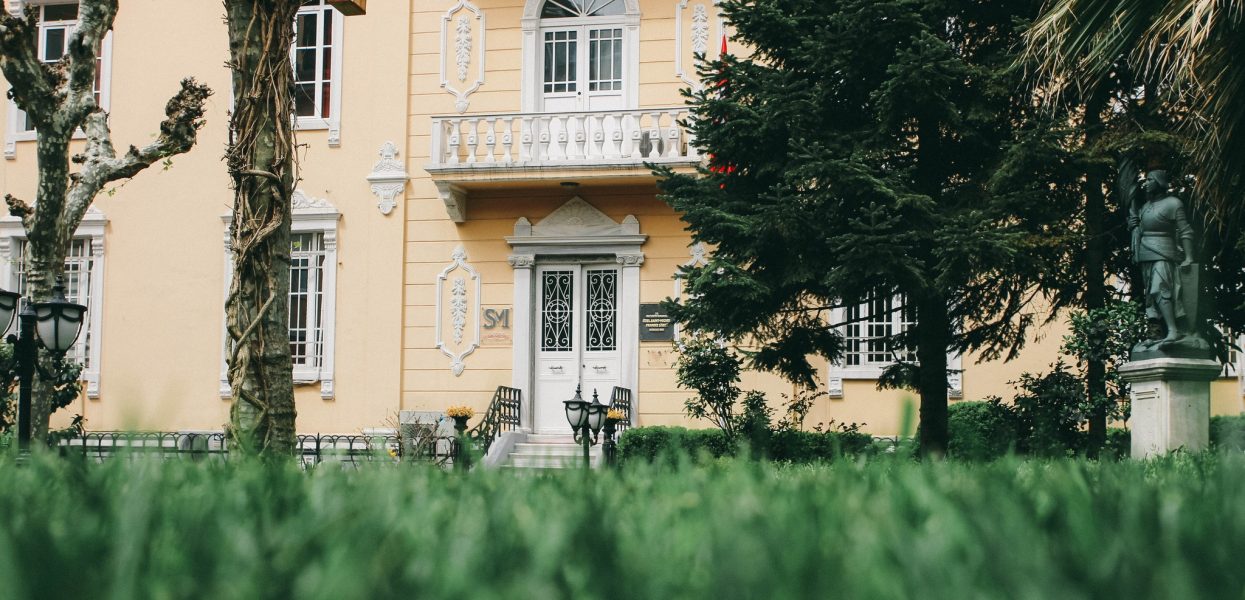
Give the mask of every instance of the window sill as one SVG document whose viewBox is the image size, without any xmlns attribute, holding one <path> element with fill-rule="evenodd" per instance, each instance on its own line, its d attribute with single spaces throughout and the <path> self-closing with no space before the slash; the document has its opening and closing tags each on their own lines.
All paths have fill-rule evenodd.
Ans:
<svg viewBox="0 0 1245 600">
<path fill-rule="evenodd" d="M 326 119 L 311 117 L 297 117 L 295 120 L 295 131 L 328 131 L 328 145 L 331 147 L 340 147 L 340 122 L 337 117 L 333 117 Z"/>
</svg>

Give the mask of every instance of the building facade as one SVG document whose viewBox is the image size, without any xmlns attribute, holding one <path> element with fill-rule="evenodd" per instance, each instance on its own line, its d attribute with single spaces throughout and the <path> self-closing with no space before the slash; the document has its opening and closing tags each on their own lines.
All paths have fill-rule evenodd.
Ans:
<svg viewBox="0 0 1245 600">
<path fill-rule="evenodd" d="M 674 382 L 678 332 L 664 327 L 654 305 L 679 293 L 678 266 L 704 261 L 706 249 L 692 244 L 680 218 L 656 196 L 656 181 L 645 161 L 689 170 L 702 161 L 679 122 L 688 115 L 679 90 L 696 86 L 694 55 L 716 56 L 727 33 L 713 0 L 374 0 L 362 16 L 344 17 L 320 0 L 308 0 L 298 16 L 294 48 L 300 176 L 295 197 L 290 321 L 299 431 L 347 433 L 395 426 L 399 410 L 438 411 L 462 403 L 482 412 L 499 384 L 523 390 L 523 426 L 539 433 L 566 430 L 561 404 L 580 385 L 605 397 L 615 385 L 633 390 L 637 425 L 687 424 L 682 405 L 689 394 Z M 164 170 L 152 169 L 100 196 L 78 232 L 70 259 L 71 294 L 89 306 L 89 326 L 75 353 L 86 364 L 84 397 L 73 407 L 92 429 L 216 430 L 227 420 L 230 390 L 224 376 L 223 300 L 230 268 L 226 231 L 233 196 L 222 164 L 230 99 L 226 36 L 220 3 L 125 0 L 101 53 L 97 90 L 118 144 L 141 143 L 157 129 L 165 100 L 191 75 L 215 89 L 198 146 Z M 857 308 L 852 315 L 887 315 L 852 326 L 844 365 L 823 365 L 822 392 L 806 423 L 859 422 L 878 434 L 898 433 L 912 393 L 876 390 L 876 378 L 892 354 L 874 338 L 907 326 L 904 314 L 879 305 Z M 1009 397 L 1020 372 L 1046 370 L 1064 332 L 1057 326 L 1041 331 L 1016 362 L 978 365 L 972 356 L 952 357 L 964 370 L 950 382 L 955 398 Z M 34 134 L 8 101 L 0 189 L 33 199 L 35 186 Z M 40 57 L 56 61 L 77 15 L 72 1 L 6 0 L 10 11 L 35 3 L 42 12 Z M 15 219 L 0 218 L 0 287 L 21 288 L 23 231 Z M 1242 391 L 1235 376 L 1214 383 L 1214 414 L 1242 412 Z M 743 387 L 791 396 L 796 390 L 772 376 L 747 374 Z"/>
</svg>

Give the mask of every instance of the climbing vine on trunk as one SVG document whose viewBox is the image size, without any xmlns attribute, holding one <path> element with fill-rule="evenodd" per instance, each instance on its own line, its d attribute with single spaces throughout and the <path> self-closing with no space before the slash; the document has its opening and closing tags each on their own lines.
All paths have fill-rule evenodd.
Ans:
<svg viewBox="0 0 1245 600">
<path fill-rule="evenodd" d="M 235 194 L 230 240 L 233 260 L 233 272 L 226 304 L 226 321 L 231 344 L 228 361 L 228 378 L 233 394 L 228 438 L 235 449 L 250 453 L 277 456 L 293 454 L 295 443 L 295 412 L 287 318 L 290 262 L 290 199 L 297 176 L 294 150 L 292 86 L 293 72 L 289 54 L 298 2 L 294 0 L 226 0 L 234 102 L 226 160 Z"/>
<path fill-rule="evenodd" d="M 131 146 L 119 156 L 113 146 L 107 113 L 97 105 L 94 94 L 97 49 L 113 24 L 118 8 L 118 0 L 80 0 L 77 26 L 71 33 L 66 54 L 54 64 L 39 61 L 39 7 L 30 5 L 20 17 L 0 10 L 0 69 L 10 85 L 10 97 L 25 112 L 37 133 L 38 185 L 34 205 L 7 193 L 4 197 L 10 214 L 21 219 L 29 242 L 25 268 L 27 298 L 37 301 L 49 300 L 56 278 L 63 275 L 66 257 L 76 229 L 97 194 L 109 183 L 132 177 L 154 163 L 188 151 L 194 145 L 203 122 L 204 102 L 212 91 L 189 78 L 182 81 L 180 90 L 166 103 L 166 117 L 155 140 L 141 147 Z M 34 437 L 41 439 L 46 435 L 55 389 L 51 382 L 36 380 L 33 397 L 32 420 Z M 85 134 L 84 150 L 70 157 L 70 140 L 79 129 Z M 54 368 L 49 357 L 42 357 L 46 369 Z M 78 167 L 70 173 L 70 162 Z"/>
</svg>

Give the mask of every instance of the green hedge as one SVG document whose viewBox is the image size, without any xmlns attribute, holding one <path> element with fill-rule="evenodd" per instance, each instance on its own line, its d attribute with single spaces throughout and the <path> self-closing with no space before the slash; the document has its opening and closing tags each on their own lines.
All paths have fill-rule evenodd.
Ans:
<svg viewBox="0 0 1245 600">
<path fill-rule="evenodd" d="M 621 461 L 637 460 L 653 462 L 664 457 L 673 461 L 681 453 L 695 460 L 733 456 L 740 452 L 740 444 L 734 443 L 719 429 L 688 429 L 681 427 L 650 426 L 628 429 L 621 437 L 619 443 L 619 456 Z M 871 447 L 872 436 L 854 431 L 842 432 L 810 432 L 782 430 L 769 432 L 765 438 L 754 443 L 764 444 L 764 448 L 752 448 L 755 454 L 779 461 L 800 463 L 830 460 L 842 456 L 860 455 Z"/>
<path fill-rule="evenodd" d="M 1245 415 L 1236 415 L 1234 416 L 1218 416 L 1210 418 L 1210 425 L 1209 436 L 1212 447 L 1228 450 L 1245 450 Z"/>
<path fill-rule="evenodd" d="M 1015 416 L 1011 408 L 997 401 L 961 401 L 948 406 L 948 453 L 951 457 L 966 460 L 993 460 L 1017 449 L 1017 425 Z"/>
</svg>

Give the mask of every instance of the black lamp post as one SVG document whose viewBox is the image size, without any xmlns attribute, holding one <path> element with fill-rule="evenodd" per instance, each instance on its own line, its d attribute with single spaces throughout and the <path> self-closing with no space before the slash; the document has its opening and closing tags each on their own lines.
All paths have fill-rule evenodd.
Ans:
<svg viewBox="0 0 1245 600">
<path fill-rule="evenodd" d="M 566 415 L 573 431 L 574 440 L 578 443 L 582 444 L 585 468 L 590 468 L 590 446 L 596 443 L 598 434 L 604 422 L 608 407 L 600 403 L 595 389 L 593 395 L 593 400 L 590 404 L 582 399 L 581 387 L 577 385 L 575 396 L 570 400 L 564 401 Z"/>
<path fill-rule="evenodd" d="M 59 359 L 70 349 L 80 333 L 87 306 L 68 302 L 65 297 L 63 281 L 58 276 L 51 301 L 34 303 L 27 302 L 17 316 L 19 321 L 18 333 L 7 337 L 8 342 L 14 345 L 14 364 L 19 380 L 18 433 L 19 448 L 22 454 L 28 453 L 32 436 L 31 410 L 33 381 L 37 366 L 38 345 L 41 345 Z M 12 324 L 21 295 L 17 293 L 0 289 L 0 331 L 7 331 Z"/>
</svg>

